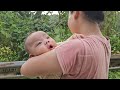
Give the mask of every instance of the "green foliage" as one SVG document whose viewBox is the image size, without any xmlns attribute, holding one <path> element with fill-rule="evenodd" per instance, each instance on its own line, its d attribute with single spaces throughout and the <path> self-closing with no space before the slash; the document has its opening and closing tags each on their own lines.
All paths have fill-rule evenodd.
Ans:
<svg viewBox="0 0 120 90">
<path fill-rule="evenodd" d="M 53 33 L 49 32 L 48 33 L 50 36 L 56 40 L 56 42 L 60 42 L 64 41 L 70 37 L 71 35 L 70 31 L 67 29 L 65 29 L 61 27 L 56 27 L 55 29 L 54 27 Z"/>
<path fill-rule="evenodd" d="M 116 11 L 107 11 L 103 12 L 105 13 L 105 20 L 103 24 L 102 29 L 101 29 L 104 36 L 108 36 L 110 38 L 111 44 L 112 54 L 120 54 L 120 46 L 119 48 L 120 42 L 120 23 L 119 25 L 120 21 L 120 12 Z"/>
<path fill-rule="evenodd" d="M 111 45 L 112 50 L 112 54 L 120 54 L 120 37 L 116 35 L 112 35 L 110 38 L 111 42 L 112 47 Z"/>
<path fill-rule="evenodd" d="M 118 26 L 117 25 L 118 20 L 119 16 L 119 12 L 117 11 L 107 11 L 103 12 L 105 13 L 105 20 L 103 24 L 102 31 L 105 36 L 110 36 L 113 32 L 115 35 L 115 32 Z"/>
<path fill-rule="evenodd" d="M 9 47 L 3 47 L 1 48 L 0 49 L 0 62 L 1 62 L 5 61 L 3 62 L 10 61 L 14 61 L 14 59 L 13 58 L 16 53 L 12 51 Z"/>
<path fill-rule="evenodd" d="M 113 70 L 109 71 L 109 79 L 120 79 L 120 70 L 116 70 L 112 71 Z"/>
<path fill-rule="evenodd" d="M 19 57 L 23 57 L 19 54 L 24 51 L 23 42 L 26 36 L 26 33 L 30 31 L 32 27 L 32 19 L 28 17 L 27 18 L 25 17 L 24 19 L 19 16 L 18 16 L 17 12 L 14 12 L 11 11 L 7 12 L 1 12 L 0 15 L 0 21 L 1 25 L 0 25 L 1 27 L 0 28 L 1 40 L 0 44 L 1 42 L 3 46 L 6 46 L 10 48 L 10 51 L 11 49 L 14 53 L 15 51 L 14 56 L 11 57 L 12 59 L 8 59 L 11 61 L 13 59 L 14 60 L 20 60 L 22 59 L 23 61 L 23 58 L 19 58 Z M 13 57 L 16 56 L 15 58 Z"/>
</svg>

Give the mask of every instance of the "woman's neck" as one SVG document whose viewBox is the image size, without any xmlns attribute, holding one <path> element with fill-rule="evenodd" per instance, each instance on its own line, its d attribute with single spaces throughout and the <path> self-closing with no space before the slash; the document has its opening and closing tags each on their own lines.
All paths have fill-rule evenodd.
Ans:
<svg viewBox="0 0 120 90">
<path fill-rule="evenodd" d="M 95 35 L 99 36 L 103 36 L 101 32 L 98 24 L 92 23 L 82 23 L 78 30 L 78 33 L 81 34 L 85 35 L 86 36 Z"/>
</svg>

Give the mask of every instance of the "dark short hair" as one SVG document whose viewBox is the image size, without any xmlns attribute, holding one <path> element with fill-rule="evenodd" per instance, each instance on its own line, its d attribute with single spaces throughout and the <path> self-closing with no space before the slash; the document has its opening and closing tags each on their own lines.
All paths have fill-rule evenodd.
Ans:
<svg viewBox="0 0 120 90">
<path fill-rule="evenodd" d="M 100 23 L 104 21 L 104 15 L 103 11 L 83 11 L 83 12 L 88 19 L 89 20 L 93 22 L 95 22 L 99 24 Z"/>
<path fill-rule="evenodd" d="M 82 11 L 84 14 L 86 19 L 91 22 L 95 23 L 95 22 L 99 24 L 100 23 L 104 21 L 104 12 L 102 11 Z M 71 13 L 73 12 L 72 10 Z"/>
</svg>

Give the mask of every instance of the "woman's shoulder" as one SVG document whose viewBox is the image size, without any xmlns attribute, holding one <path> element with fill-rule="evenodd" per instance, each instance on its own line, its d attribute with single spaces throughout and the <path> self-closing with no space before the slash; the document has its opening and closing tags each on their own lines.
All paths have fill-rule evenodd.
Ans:
<svg viewBox="0 0 120 90">
<path fill-rule="evenodd" d="M 92 39 L 96 39 L 96 40 L 106 44 L 109 44 L 110 43 L 110 39 L 108 37 L 104 36 L 91 35 L 90 38 Z"/>
<path fill-rule="evenodd" d="M 59 47 L 66 45 L 72 46 L 70 45 L 74 46 L 78 45 L 82 43 L 82 40 L 78 39 L 72 39 L 74 40 L 65 41 L 60 44 Z"/>
<path fill-rule="evenodd" d="M 84 49 L 84 45 L 83 41 L 78 39 L 73 39 L 75 40 L 66 41 L 64 42 L 60 45 L 55 48 L 55 50 L 70 51 L 68 52 L 74 51 L 78 51 L 82 49 Z"/>
</svg>

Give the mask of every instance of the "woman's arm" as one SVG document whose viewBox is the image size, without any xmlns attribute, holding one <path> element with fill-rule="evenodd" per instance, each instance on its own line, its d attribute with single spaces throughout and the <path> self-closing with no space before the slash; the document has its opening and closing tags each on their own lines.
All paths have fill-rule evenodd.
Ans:
<svg viewBox="0 0 120 90">
<path fill-rule="evenodd" d="M 40 75 L 55 74 L 62 73 L 62 70 L 59 64 L 55 50 L 52 50 L 48 52 L 38 56 L 34 57 L 33 57 L 29 59 L 22 65 L 21 70 L 21 74 L 29 77 L 40 76 Z"/>
</svg>

